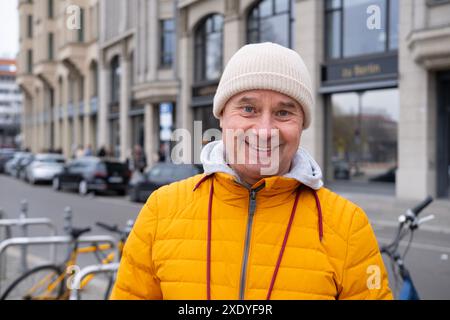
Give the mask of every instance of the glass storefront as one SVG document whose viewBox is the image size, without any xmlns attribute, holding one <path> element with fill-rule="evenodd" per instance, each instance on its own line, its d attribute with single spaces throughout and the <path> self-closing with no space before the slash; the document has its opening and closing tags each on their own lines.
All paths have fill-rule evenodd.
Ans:
<svg viewBox="0 0 450 320">
<path fill-rule="evenodd" d="M 399 107 L 399 98 L 398 89 L 384 89 L 380 90 L 374 90 L 332 94 L 329 98 L 330 103 L 328 111 L 329 121 L 330 140 L 328 144 L 329 164 L 328 162 L 327 178 L 333 180 L 346 180 L 370 182 L 395 182 L 395 174 L 397 166 L 397 158 Z"/>
</svg>

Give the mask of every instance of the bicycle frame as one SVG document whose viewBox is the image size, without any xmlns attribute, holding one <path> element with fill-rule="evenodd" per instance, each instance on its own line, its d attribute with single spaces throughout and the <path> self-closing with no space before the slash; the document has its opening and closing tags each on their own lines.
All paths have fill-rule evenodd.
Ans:
<svg viewBox="0 0 450 320">
<path fill-rule="evenodd" d="M 413 234 L 418 228 L 420 224 L 434 218 L 434 215 L 420 219 L 418 217 L 419 213 L 433 201 L 432 197 L 428 197 L 414 208 L 407 210 L 406 214 L 399 217 L 399 226 L 394 240 L 388 245 L 381 248 L 381 252 L 388 256 L 392 263 L 392 270 L 393 268 L 395 282 L 397 282 L 397 272 L 396 268 L 398 268 L 399 274 L 402 280 L 402 285 L 399 292 L 398 297 L 401 300 L 421 300 L 415 287 L 411 276 L 404 264 L 403 258 L 405 257 L 411 243 Z M 410 233 L 410 242 L 402 257 L 398 251 L 400 243 L 404 237 Z"/>
<path fill-rule="evenodd" d="M 38 300 L 50 300 L 55 291 L 65 279 L 67 275 L 67 271 L 72 266 L 76 265 L 77 258 L 80 254 L 84 254 L 107 251 L 114 248 L 109 244 L 94 245 L 78 248 L 78 243 L 75 241 L 63 268 L 57 279 L 49 283 L 51 275 L 48 275 L 42 279 L 27 292 L 29 296 L 45 285 L 47 286 L 43 294 L 34 298 Z M 99 262 L 102 264 L 108 264 L 112 262 L 116 256 L 115 252 L 111 252 L 104 259 Z M 82 289 L 96 276 L 92 274 L 85 277 L 82 282 L 79 289 Z M 62 300 L 68 299 L 70 294 L 70 288 L 66 288 L 60 298 Z M 122 241 L 119 241 L 118 246 L 121 253 L 123 246 Z"/>
</svg>

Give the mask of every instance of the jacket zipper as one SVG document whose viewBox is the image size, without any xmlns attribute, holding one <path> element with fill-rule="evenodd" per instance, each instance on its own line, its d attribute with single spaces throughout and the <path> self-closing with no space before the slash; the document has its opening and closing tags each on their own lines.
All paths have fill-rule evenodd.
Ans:
<svg viewBox="0 0 450 320">
<path fill-rule="evenodd" d="M 258 191 L 262 189 L 266 185 L 262 184 L 256 188 L 250 190 L 250 197 L 248 213 L 248 218 L 246 231 L 246 235 L 244 247 L 244 254 L 242 262 L 240 282 L 240 286 L 239 297 L 240 300 L 244 300 L 246 280 L 246 274 L 248 262 L 249 249 L 250 245 L 251 235 L 252 228 L 254 215 L 256 207 L 256 195 Z"/>
</svg>

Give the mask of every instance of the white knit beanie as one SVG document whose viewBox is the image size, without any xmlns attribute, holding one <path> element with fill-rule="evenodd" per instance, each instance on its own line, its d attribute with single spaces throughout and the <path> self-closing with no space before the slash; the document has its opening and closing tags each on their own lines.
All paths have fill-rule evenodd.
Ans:
<svg viewBox="0 0 450 320">
<path fill-rule="evenodd" d="M 294 99 L 302 106 L 305 118 L 304 121 L 304 129 L 308 128 L 311 122 L 311 109 L 314 103 L 313 98 L 311 80 L 309 72 L 301 56 L 295 51 L 274 43 L 267 42 L 256 44 L 249 44 L 244 46 L 233 55 L 227 65 L 223 73 L 214 98 L 213 113 L 216 118 L 220 119 L 223 108 L 230 98 L 242 92 L 255 89 L 263 89 L 276 91 L 284 94 Z"/>
</svg>

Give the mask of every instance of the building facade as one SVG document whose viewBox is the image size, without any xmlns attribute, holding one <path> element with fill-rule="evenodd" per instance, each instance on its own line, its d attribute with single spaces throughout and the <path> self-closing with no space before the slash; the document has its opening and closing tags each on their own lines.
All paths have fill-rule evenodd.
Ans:
<svg viewBox="0 0 450 320">
<path fill-rule="evenodd" d="M 82 0 L 76 1 L 62 0 L 58 1 L 52 0 L 41 1 L 21 0 L 18 5 L 20 30 L 17 81 L 24 93 L 23 129 L 24 145 L 34 152 L 49 150 L 60 150 L 69 158 L 77 146 L 90 145 L 95 148 L 98 142 L 97 126 L 98 98 L 98 0 Z"/>
<path fill-rule="evenodd" d="M 0 147 L 16 147 L 20 145 L 20 118 L 22 110 L 22 96 L 19 88 L 16 83 L 16 61 L 11 59 L 0 59 Z"/>
<path fill-rule="evenodd" d="M 33 62 L 33 72 L 20 77 L 19 84 L 32 83 L 25 113 L 35 114 L 33 127 L 37 134 L 25 134 L 27 141 L 40 141 L 38 146 L 48 146 L 52 130 L 38 116 L 46 103 L 41 92 L 51 87 L 54 91 L 53 104 L 62 113 L 59 123 L 54 121 L 55 144 L 70 153 L 71 142 L 106 147 L 118 158 L 126 160 L 135 144 L 143 147 L 151 164 L 167 145 L 165 129 L 183 128 L 193 133 L 193 139 L 184 141 L 188 150 L 193 149 L 191 160 L 197 161 L 201 145 L 212 137 L 202 137 L 201 133 L 211 128 L 218 128 L 218 122 L 212 115 L 212 102 L 223 68 L 234 52 L 247 43 L 270 41 L 292 48 L 301 54 L 311 73 L 315 98 L 312 126 L 302 135 L 302 145 L 310 151 L 324 169 L 327 180 L 348 179 L 363 184 L 369 181 L 395 181 L 393 189 L 399 197 L 420 199 L 428 194 L 449 198 L 450 138 L 449 140 L 450 1 L 444 0 L 208 0 L 132 0 L 128 1 L 110 0 L 88 1 L 76 1 L 88 12 L 93 5 L 98 11 L 97 27 L 86 25 L 85 33 L 90 33 L 89 28 L 98 30 L 97 36 L 81 43 L 68 40 L 67 36 L 57 36 L 54 62 L 44 63 L 37 56 L 39 46 L 46 46 L 38 39 L 49 32 L 37 28 L 46 19 L 38 17 L 46 11 L 27 1 L 21 1 L 21 66 L 27 66 L 27 50 L 31 49 L 36 56 Z M 26 38 L 26 22 L 30 13 L 35 15 L 36 35 Z M 196 140 L 194 121 L 201 121 L 200 143 Z M 64 18 L 64 8 L 70 1 L 58 1 L 59 15 Z M 81 101 L 87 114 L 80 115 Z M 52 82 L 46 79 L 46 74 L 54 74 Z M 55 34 L 68 32 L 55 27 Z M 95 79 L 93 70 L 98 70 L 98 83 Z M 165 123 L 169 112 L 171 121 Z"/>
</svg>

